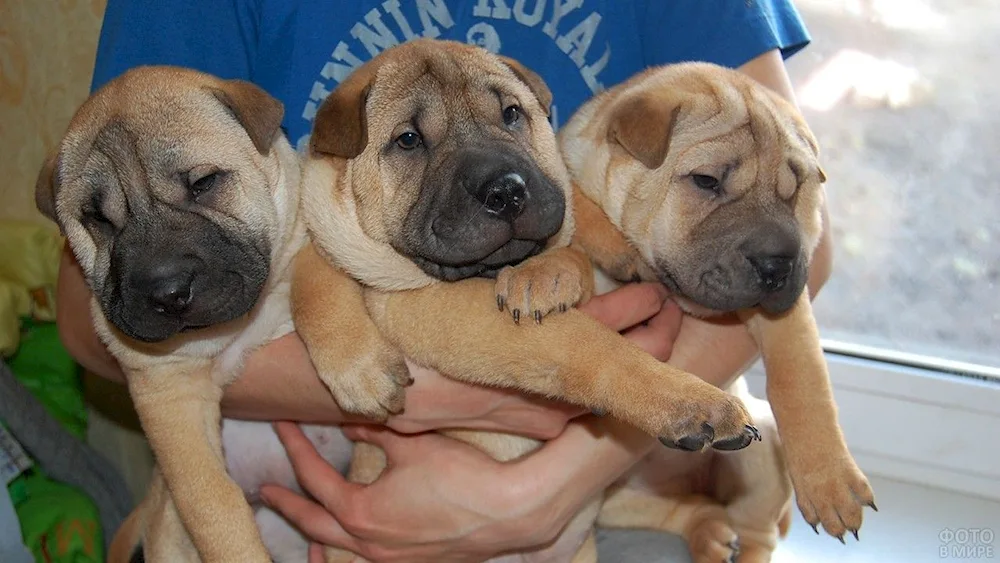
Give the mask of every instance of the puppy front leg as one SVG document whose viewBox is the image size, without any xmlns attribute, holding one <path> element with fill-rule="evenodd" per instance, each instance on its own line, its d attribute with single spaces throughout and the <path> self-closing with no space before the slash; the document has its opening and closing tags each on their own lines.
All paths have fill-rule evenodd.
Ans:
<svg viewBox="0 0 1000 563">
<path fill-rule="evenodd" d="M 870 485 L 849 452 L 837 419 L 837 410 L 816 324 L 807 292 L 803 292 L 793 308 L 781 317 L 773 318 L 758 312 L 744 316 L 748 327 L 759 344 L 766 370 L 767 394 L 777 425 L 798 505 L 805 519 L 814 527 L 820 522 L 829 534 L 842 540 L 847 530 L 855 534 L 861 525 L 863 505 L 874 506 L 874 496 Z"/>
<path fill-rule="evenodd" d="M 334 267 L 317 252 L 310 242 L 296 256 L 291 293 L 292 313 L 297 332 L 305 343 L 314 366 L 342 409 L 380 421 L 386 420 L 390 414 L 400 413 L 404 405 L 405 387 L 413 382 L 402 356 L 381 335 L 367 313 L 360 285 L 347 275 Z"/>
<path fill-rule="evenodd" d="M 756 434 L 749 414 L 740 400 L 688 373 L 656 360 L 630 341 L 573 308 L 540 324 L 528 323 L 517 326 L 494 305 L 494 285 L 491 280 L 471 279 L 455 283 L 435 284 L 421 289 L 387 293 L 366 289 L 365 296 L 373 319 L 386 338 L 413 360 L 454 378 L 477 384 L 513 388 L 566 400 L 589 408 L 602 410 L 659 438 L 665 445 L 697 451 L 709 445 L 719 449 L 739 449 L 748 445 Z"/>
<path fill-rule="evenodd" d="M 598 267 L 616 281 L 624 283 L 638 281 L 643 278 L 644 263 L 638 252 L 628 241 L 623 234 L 610 220 L 601 208 L 574 184 L 573 191 L 573 201 L 575 221 L 573 244 L 581 249 L 593 262 Z"/>
<path fill-rule="evenodd" d="M 228 475 L 224 462 L 221 441 L 220 410 L 221 388 L 213 382 L 210 365 L 203 363 L 193 366 L 174 363 L 146 371 L 130 373 L 128 379 L 129 388 L 144 431 L 155 455 L 158 467 L 181 519 L 204 563 L 270 563 L 271 559 L 259 535 L 252 511 L 242 491 Z"/>
</svg>

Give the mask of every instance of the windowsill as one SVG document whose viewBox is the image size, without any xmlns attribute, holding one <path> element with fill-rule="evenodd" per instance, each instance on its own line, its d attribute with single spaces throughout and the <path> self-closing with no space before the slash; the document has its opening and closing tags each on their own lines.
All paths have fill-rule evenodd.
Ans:
<svg viewBox="0 0 1000 563">
<path fill-rule="evenodd" d="M 772 561 L 776 563 L 925 563 L 945 561 L 985 561 L 1000 560 L 1000 539 L 995 537 L 1000 531 L 1000 503 L 951 492 L 873 476 L 871 480 L 880 512 L 865 511 L 865 521 L 858 542 L 851 535 L 845 538 L 846 546 L 822 532 L 816 536 L 795 508 L 792 526 L 788 537 L 780 543 Z M 966 555 L 975 552 L 970 548 L 941 558 L 942 530 L 965 534 L 976 534 L 971 529 L 989 529 L 993 539 L 992 544 L 983 549 L 988 554 Z M 971 539 L 965 543 L 974 546 Z"/>
<path fill-rule="evenodd" d="M 1000 501 L 1000 448 L 993 447 L 996 429 L 1000 428 L 1000 382 L 957 376 L 940 372 L 826 353 L 841 425 L 850 450 L 861 468 L 868 475 Z M 750 391 L 763 398 L 765 384 L 762 367 L 759 363 L 746 373 Z"/>
<path fill-rule="evenodd" d="M 991 378 L 964 377 L 933 370 L 826 353 L 841 424 L 852 454 L 873 485 L 880 513 L 866 510 L 860 543 L 848 535 L 846 547 L 823 532 L 816 536 L 796 508 L 791 531 L 775 552 L 773 563 L 926 563 L 944 561 L 1000 561 L 1000 539 L 995 537 L 1000 531 L 1000 449 L 993 447 L 996 429 L 1000 428 L 1000 384 Z M 942 530 L 967 533 L 972 529 L 989 529 L 993 544 L 982 549 L 989 553 L 963 552 L 940 554 Z M 750 389 L 757 396 L 764 397 L 763 368 L 759 363 L 746 373 Z"/>
</svg>

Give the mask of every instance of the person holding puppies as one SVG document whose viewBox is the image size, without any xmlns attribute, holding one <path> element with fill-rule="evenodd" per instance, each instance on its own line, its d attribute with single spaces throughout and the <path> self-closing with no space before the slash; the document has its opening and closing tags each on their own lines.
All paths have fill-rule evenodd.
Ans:
<svg viewBox="0 0 1000 563">
<path fill-rule="evenodd" d="M 311 120 L 320 101 L 355 67 L 388 46 L 422 35 L 467 41 L 521 61 L 543 77 L 554 92 L 553 124 L 558 127 L 587 97 L 649 66 L 695 59 L 736 67 L 792 101 L 794 97 L 783 62 L 810 40 L 791 2 L 778 0 L 576 1 L 432 1 L 247 3 L 182 1 L 151 6 L 128 0 L 110 0 L 108 6 L 95 69 L 93 89 L 135 65 L 174 64 L 257 83 L 286 105 L 284 128 L 293 146 L 307 147 Z M 498 390 L 471 387 L 411 365 L 416 384 L 407 391 L 406 412 L 389 420 L 388 429 L 360 426 L 349 429 L 350 437 L 373 442 L 385 449 L 394 468 L 368 488 L 349 485 L 320 459 L 293 424 L 281 423 L 278 427 L 305 487 L 320 504 L 278 488 L 264 489 L 263 496 L 315 541 L 347 548 L 379 561 L 476 561 L 508 550 L 523 550 L 551 541 L 583 501 L 611 483 L 654 446 L 650 436 L 609 420 L 583 415 L 575 408 Z M 698 341 L 700 320 L 682 316 L 661 287 L 637 283 L 589 301 L 582 309 L 634 340 L 657 358 L 674 363 L 722 387 L 756 358 L 754 343 L 736 321 L 721 343 Z M 226 390 L 222 408 L 228 417 L 332 423 L 363 422 L 343 415 L 316 376 L 302 343 L 293 333 L 252 355 L 244 375 Z M 90 328 L 88 307 L 89 293 L 70 254 L 60 267 L 59 324 L 68 348 L 83 365 L 108 378 L 121 379 L 121 372 Z M 550 440 L 540 451 L 511 464 L 498 464 L 471 447 L 435 434 L 407 436 L 428 430 L 457 427 L 507 431 Z M 683 546 L 638 541 L 629 531 L 603 534 L 598 547 L 617 561 L 685 561 Z M 810 271 L 809 288 L 814 296 L 831 272 L 829 229 L 824 212 L 824 232 Z M 706 349 L 727 351 L 721 354 L 703 354 Z"/>
</svg>

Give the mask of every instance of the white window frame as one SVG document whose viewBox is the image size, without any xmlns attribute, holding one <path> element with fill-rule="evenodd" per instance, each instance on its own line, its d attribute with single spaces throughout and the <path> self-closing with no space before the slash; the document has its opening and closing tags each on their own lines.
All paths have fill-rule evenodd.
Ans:
<svg viewBox="0 0 1000 563">
<path fill-rule="evenodd" d="M 905 354 L 832 340 L 823 340 L 841 424 L 849 447 L 863 471 L 871 475 L 959 492 L 982 498 L 1000 500 L 1000 369 L 911 354 Z M 746 373 L 752 393 L 764 398 L 765 383 L 760 362 Z"/>
</svg>

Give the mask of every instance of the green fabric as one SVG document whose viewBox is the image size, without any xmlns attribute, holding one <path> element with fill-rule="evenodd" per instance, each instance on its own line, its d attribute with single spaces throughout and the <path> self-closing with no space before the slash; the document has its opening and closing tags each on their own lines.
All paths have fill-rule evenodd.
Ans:
<svg viewBox="0 0 1000 563">
<path fill-rule="evenodd" d="M 98 511 L 89 497 L 70 486 L 48 479 L 36 468 L 15 480 L 10 487 L 15 499 L 15 509 L 20 521 L 25 545 L 30 549 L 38 563 L 102 563 L 105 559 L 103 535 L 100 524 Z"/>
<path fill-rule="evenodd" d="M 18 350 L 7 362 L 11 370 L 22 384 L 45 406 L 46 410 L 70 432 L 81 440 L 86 440 L 87 412 L 79 372 L 79 367 L 62 345 L 56 324 L 52 322 L 38 322 L 26 317 L 21 319 L 21 335 Z"/>
<path fill-rule="evenodd" d="M 63 238 L 51 227 L 16 221 L 0 221 L 0 353 L 16 377 L 43 405 L 47 412 L 69 432 L 80 440 L 86 440 L 87 412 L 80 377 L 80 368 L 62 345 L 55 322 L 55 289 Z M 104 561 L 104 541 L 97 507 L 88 495 L 66 484 L 49 479 L 37 465 L 10 483 L 8 487 L 21 526 L 25 544 L 32 552 L 37 563 L 100 563 Z"/>
<path fill-rule="evenodd" d="M 64 239 L 50 223 L 44 225 L 26 221 L 0 220 L 0 356 L 9 356 L 17 350 L 20 333 L 18 319 L 26 316 L 45 321 L 55 321 L 55 291 Z"/>
</svg>

